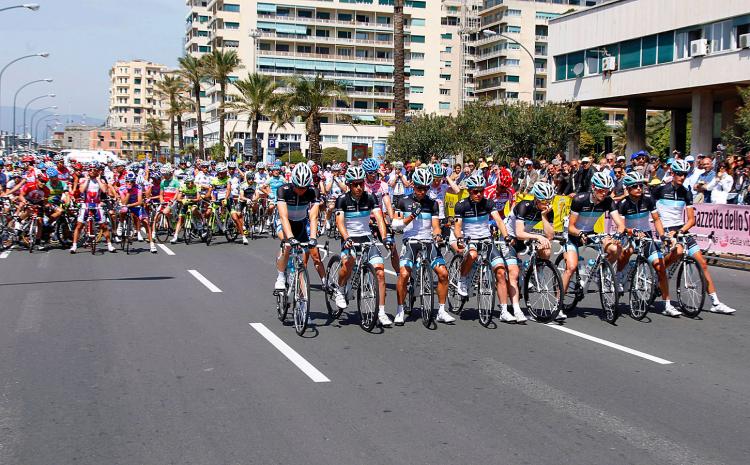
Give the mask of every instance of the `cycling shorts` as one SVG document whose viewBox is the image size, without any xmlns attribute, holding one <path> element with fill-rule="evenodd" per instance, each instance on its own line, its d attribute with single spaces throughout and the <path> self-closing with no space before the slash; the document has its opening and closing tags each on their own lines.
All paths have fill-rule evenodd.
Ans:
<svg viewBox="0 0 750 465">
<path fill-rule="evenodd" d="M 120 207 L 120 213 L 125 213 L 129 212 L 139 218 L 144 219 L 148 218 L 148 214 L 145 208 L 140 206 L 134 206 L 130 207 Z"/>
<path fill-rule="evenodd" d="M 647 241 L 647 247 L 646 252 L 647 260 L 652 264 L 658 260 L 664 258 L 664 257 L 660 241 Z M 632 238 L 626 238 L 622 248 L 626 249 L 632 249 Z M 647 232 L 645 237 L 652 238 L 652 234 Z"/>
<path fill-rule="evenodd" d="M 516 252 L 509 247 L 504 241 L 500 241 L 500 251 L 493 242 L 489 254 L 489 259 L 492 269 L 507 264 L 509 266 L 518 264 Z M 473 240 L 468 243 L 465 249 L 464 255 L 468 254 L 470 250 L 477 250 L 477 243 Z M 480 241 L 484 239 L 476 239 L 476 241 Z"/>
<path fill-rule="evenodd" d="M 400 267 L 413 268 L 416 257 L 419 251 L 424 249 L 424 251 L 432 268 L 439 266 L 445 266 L 446 264 L 445 260 L 441 253 L 440 249 L 434 244 L 424 244 L 416 242 L 409 243 L 406 239 L 399 255 L 400 259 L 399 263 Z"/>
<path fill-rule="evenodd" d="M 299 241 L 304 243 L 309 241 L 309 219 L 302 221 L 290 221 L 290 224 L 293 238 Z M 282 233 L 282 226 L 280 221 L 277 215 L 274 220 L 275 231 L 277 235 Z"/>
<path fill-rule="evenodd" d="M 106 217 L 104 214 L 101 204 L 90 203 L 88 204 L 81 204 L 78 214 L 77 218 L 77 222 L 81 223 L 85 223 L 88 217 L 89 211 L 93 211 L 94 221 L 99 224 L 102 224 L 106 222 Z"/>
<path fill-rule="evenodd" d="M 584 245 L 582 242 L 580 237 L 568 234 L 567 241 L 565 245 L 564 252 L 573 252 L 578 253 L 579 249 L 583 247 Z M 584 231 L 585 234 L 594 234 L 593 231 Z"/>
<path fill-rule="evenodd" d="M 695 240 L 695 238 L 691 236 L 686 236 L 685 240 L 687 247 L 687 252 L 688 256 L 692 256 L 701 251 L 700 247 Z M 682 227 L 682 225 L 678 226 L 674 226 L 665 228 L 665 232 L 668 233 L 674 231 L 679 231 Z"/>
<path fill-rule="evenodd" d="M 368 263 L 374 266 L 377 265 L 382 265 L 384 262 L 382 255 L 378 247 L 373 245 L 369 249 L 367 259 Z M 357 237 L 350 237 L 350 240 L 355 244 L 359 244 L 372 241 L 373 238 L 366 236 L 361 236 Z M 341 240 L 341 255 L 343 260 L 348 255 L 354 256 L 354 250 L 345 248 L 345 241 Z"/>
</svg>

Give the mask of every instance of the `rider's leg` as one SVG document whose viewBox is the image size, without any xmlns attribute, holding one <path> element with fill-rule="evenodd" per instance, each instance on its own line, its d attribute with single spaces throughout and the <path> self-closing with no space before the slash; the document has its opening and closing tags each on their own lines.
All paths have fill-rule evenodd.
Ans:
<svg viewBox="0 0 750 465">
<path fill-rule="evenodd" d="M 734 309 L 724 304 L 719 300 L 713 278 L 708 269 L 708 265 L 697 244 L 691 246 L 688 252 L 692 257 L 696 259 L 703 270 L 707 285 L 707 290 L 712 303 L 711 312 L 720 313 L 735 313 Z"/>
<path fill-rule="evenodd" d="M 468 253 L 464 256 L 461 267 L 461 278 L 466 278 L 478 256 L 476 249 L 470 249 Z"/>
<path fill-rule="evenodd" d="M 305 257 L 305 264 L 307 264 L 307 255 L 311 256 L 313 261 L 314 266 L 318 274 L 322 281 L 326 280 L 325 279 L 325 268 L 322 262 L 319 251 L 316 247 L 310 249 L 308 253 Z"/>
<path fill-rule="evenodd" d="M 575 249 L 571 250 L 567 250 L 564 253 L 564 257 L 566 264 L 565 270 L 562 275 L 562 282 L 563 292 L 567 292 L 568 287 L 571 280 L 578 266 L 578 251 Z"/>
<path fill-rule="evenodd" d="M 339 287 L 343 287 L 346 283 L 351 273 L 353 267 L 354 261 L 354 256 L 350 254 L 342 255 L 341 260 L 341 266 L 339 270 L 338 277 L 338 283 Z"/>
<path fill-rule="evenodd" d="M 494 268 L 497 294 L 500 305 L 500 315 L 501 321 L 508 322 L 515 321 L 515 319 L 508 311 L 508 283 L 506 277 L 506 269 L 504 265 L 499 265 Z"/>
</svg>

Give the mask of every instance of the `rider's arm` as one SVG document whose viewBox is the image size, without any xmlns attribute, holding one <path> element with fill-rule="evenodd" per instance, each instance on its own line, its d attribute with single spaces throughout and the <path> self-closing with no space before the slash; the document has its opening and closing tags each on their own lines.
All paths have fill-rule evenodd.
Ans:
<svg viewBox="0 0 750 465">
<path fill-rule="evenodd" d="M 449 186 L 449 192 L 456 194 L 460 193 L 460 188 L 455 182 L 452 176 L 446 176 L 445 179 L 447 183 Z"/>
<path fill-rule="evenodd" d="M 618 211 L 614 210 L 615 211 L 610 211 L 610 217 L 615 224 L 618 233 L 624 233 L 625 229 L 625 222 L 623 218 Z"/>
<path fill-rule="evenodd" d="M 383 194 L 383 203 L 385 207 L 386 214 L 391 218 L 395 217 L 394 216 L 394 212 L 392 204 L 390 197 L 388 193 Z"/>
<path fill-rule="evenodd" d="M 691 206 L 685 207 L 686 217 L 686 221 L 680 230 L 681 233 L 686 233 L 696 224 L 694 208 Z"/>
<path fill-rule="evenodd" d="M 659 237 L 663 237 L 665 235 L 665 231 L 660 216 L 656 210 L 654 210 L 651 214 L 652 220 L 653 218 L 654 227 Z"/>
<path fill-rule="evenodd" d="M 382 211 L 380 208 L 373 209 L 373 213 L 376 219 L 377 225 L 380 233 L 380 237 L 386 238 L 387 234 L 387 230 Z"/>
<path fill-rule="evenodd" d="M 288 218 L 288 214 L 287 203 L 282 199 L 277 199 L 277 210 L 280 223 L 281 223 L 283 235 L 285 240 L 292 239 L 293 235 L 290 223 Z"/>
<path fill-rule="evenodd" d="M 318 235 L 318 219 L 320 212 L 320 203 L 316 201 L 316 202 L 312 203 L 309 213 L 310 221 L 310 239 L 317 239 Z"/>
<path fill-rule="evenodd" d="M 493 210 L 490 214 L 497 226 L 502 238 L 508 237 L 508 232 L 505 224 L 500 214 L 497 210 Z"/>
<path fill-rule="evenodd" d="M 342 238 L 342 240 L 346 241 L 349 239 L 349 235 L 346 226 L 345 222 L 344 211 L 336 209 L 335 216 L 336 226 Z"/>
<path fill-rule="evenodd" d="M 462 218 L 458 217 L 456 217 L 454 223 L 454 235 L 456 239 L 463 239 L 462 224 Z"/>
<path fill-rule="evenodd" d="M 580 235 L 581 231 L 576 226 L 577 219 L 579 215 L 575 212 L 571 211 L 570 213 L 569 220 L 569 225 L 568 232 L 569 230 L 569 235 L 576 236 Z"/>
<path fill-rule="evenodd" d="M 549 240 L 553 240 L 555 232 L 553 223 L 549 221 L 548 214 L 552 211 L 551 207 L 547 212 L 542 212 L 542 220 L 543 230 L 544 236 Z"/>
</svg>

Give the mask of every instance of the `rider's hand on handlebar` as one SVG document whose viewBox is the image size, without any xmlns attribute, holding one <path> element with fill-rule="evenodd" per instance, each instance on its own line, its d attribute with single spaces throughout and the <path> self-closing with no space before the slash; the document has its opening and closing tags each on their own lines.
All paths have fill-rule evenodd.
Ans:
<svg viewBox="0 0 750 465">
<path fill-rule="evenodd" d="M 309 238 L 308 243 L 309 247 L 313 248 L 317 246 L 317 238 L 316 238 L 312 237 L 314 238 Z"/>
<path fill-rule="evenodd" d="M 292 238 L 288 240 L 288 244 L 292 247 L 299 246 L 300 242 L 296 239 L 294 238 Z"/>
<path fill-rule="evenodd" d="M 343 249 L 352 249 L 353 247 L 353 243 L 351 239 L 348 239 L 344 242 Z"/>
<path fill-rule="evenodd" d="M 590 239 L 589 238 L 584 232 L 580 232 L 579 234 L 579 238 L 582 244 L 588 244 Z"/>
<path fill-rule="evenodd" d="M 422 210 L 421 204 L 418 202 L 414 202 L 411 207 L 411 215 L 415 218 L 419 216 Z"/>
<path fill-rule="evenodd" d="M 539 248 L 543 250 L 551 248 L 551 244 L 549 240 L 545 237 L 540 235 L 537 241 L 539 244 Z"/>
</svg>

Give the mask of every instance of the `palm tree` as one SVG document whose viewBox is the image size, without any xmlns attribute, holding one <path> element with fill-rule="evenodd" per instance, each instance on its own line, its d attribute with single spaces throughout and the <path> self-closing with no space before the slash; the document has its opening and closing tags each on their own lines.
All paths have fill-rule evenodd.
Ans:
<svg viewBox="0 0 750 465">
<path fill-rule="evenodd" d="M 154 118 L 148 118 L 146 125 L 146 129 L 144 135 L 144 141 L 151 146 L 152 154 L 153 158 L 156 159 L 158 152 L 158 146 L 169 138 L 168 134 L 165 132 L 163 123 L 160 119 Z"/>
<path fill-rule="evenodd" d="M 187 85 L 180 76 L 171 74 L 166 74 L 163 79 L 156 83 L 156 92 L 159 97 L 168 102 L 167 114 L 170 122 L 170 154 L 175 154 L 175 125 L 178 125 L 180 149 L 182 149 L 182 137 L 181 116 L 184 112 L 185 107 L 182 101 Z"/>
<path fill-rule="evenodd" d="M 402 124 L 405 120 L 406 103 L 405 98 L 405 84 L 404 29 L 403 15 L 404 5 L 404 0 L 394 0 L 394 98 L 395 126 Z"/>
<path fill-rule="evenodd" d="M 311 157 L 316 163 L 320 163 L 322 156 L 320 141 L 321 125 L 321 120 L 324 115 L 330 115 L 333 119 L 337 114 L 329 109 L 335 106 L 337 100 L 348 104 L 350 100 L 346 93 L 346 85 L 340 82 L 326 79 L 319 75 L 314 78 L 292 77 L 287 81 L 291 91 L 286 100 L 286 108 L 285 121 L 290 121 L 295 117 L 300 117 L 305 123 L 310 147 Z M 338 114 L 339 119 L 352 119 L 346 115 Z"/>
<path fill-rule="evenodd" d="M 224 110 L 225 108 L 225 102 L 226 90 L 230 75 L 235 69 L 241 65 L 241 61 L 236 51 L 233 50 L 229 51 L 218 50 L 214 49 L 209 55 L 206 55 L 206 67 L 207 75 L 219 85 L 219 99 L 220 103 L 218 111 L 219 117 L 219 140 L 223 147 L 224 142 L 225 116 Z"/>
<path fill-rule="evenodd" d="M 200 100 L 201 98 L 201 83 L 206 77 L 205 60 L 191 55 L 187 55 L 178 59 L 180 67 L 178 72 L 190 86 L 192 90 L 192 96 L 194 100 L 194 110 L 196 114 L 197 121 L 198 141 L 198 150 L 201 157 L 204 153 L 203 128 Z"/>
<path fill-rule="evenodd" d="M 257 152 L 257 136 L 259 121 L 264 117 L 270 119 L 279 126 L 283 125 L 282 116 L 285 98 L 284 94 L 274 93 L 280 86 L 269 76 L 256 73 L 252 73 L 245 79 L 234 82 L 234 86 L 238 90 L 240 95 L 233 102 L 228 104 L 227 107 L 247 116 L 253 142 L 252 152 L 253 160 L 257 162 L 259 154 Z"/>
<path fill-rule="evenodd" d="M 618 126 L 614 128 L 612 136 L 613 136 L 613 152 L 617 155 L 621 155 L 625 156 L 625 154 L 627 147 L 627 119 L 623 119 Z"/>
</svg>

